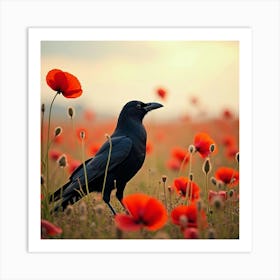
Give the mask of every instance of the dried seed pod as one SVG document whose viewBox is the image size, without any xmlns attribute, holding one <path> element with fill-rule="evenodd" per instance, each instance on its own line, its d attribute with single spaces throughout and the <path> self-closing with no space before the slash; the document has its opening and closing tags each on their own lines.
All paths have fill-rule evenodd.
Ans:
<svg viewBox="0 0 280 280">
<path fill-rule="evenodd" d="M 208 158 L 206 158 L 203 164 L 202 169 L 205 175 L 206 175 L 211 171 L 212 167 L 210 161 L 210 159 Z"/>
</svg>

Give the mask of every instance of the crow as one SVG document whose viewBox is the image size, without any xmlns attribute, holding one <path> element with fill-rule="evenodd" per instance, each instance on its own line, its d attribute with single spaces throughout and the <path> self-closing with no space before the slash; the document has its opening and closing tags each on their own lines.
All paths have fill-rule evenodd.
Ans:
<svg viewBox="0 0 280 280">
<path fill-rule="evenodd" d="M 50 197 L 50 201 L 57 201 L 61 199 L 60 203 L 55 207 L 54 211 L 63 210 L 70 204 L 73 204 L 82 198 L 82 193 L 87 193 L 86 182 L 86 176 L 87 178 L 89 192 L 103 192 L 103 199 L 115 216 L 116 212 L 110 203 L 110 199 L 111 191 L 116 187 L 116 196 L 122 205 L 123 192 L 128 181 L 137 173 L 144 163 L 146 152 L 146 140 L 147 136 L 145 128 L 142 123 L 144 116 L 150 111 L 164 106 L 157 102 L 148 103 L 144 103 L 140 101 L 129 101 L 123 108 L 120 113 L 115 130 L 105 143 L 103 144 L 94 157 L 88 159 L 74 170 L 67 183 L 53 193 Z M 107 167 L 107 175 L 104 174 Z M 86 174 L 84 171 L 85 164 Z M 104 181 L 105 184 L 103 189 Z"/>
</svg>

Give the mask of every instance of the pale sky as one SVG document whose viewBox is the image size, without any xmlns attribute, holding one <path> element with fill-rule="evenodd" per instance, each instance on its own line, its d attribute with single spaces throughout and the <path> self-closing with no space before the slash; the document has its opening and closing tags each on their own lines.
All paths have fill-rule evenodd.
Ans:
<svg viewBox="0 0 280 280">
<path fill-rule="evenodd" d="M 41 46 L 42 102 L 49 104 L 54 93 L 46 84 L 45 78 L 48 71 L 55 68 L 74 74 L 80 80 L 83 90 L 83 96 L 72 100 L 60 96 L 56 99 L 55 104 L 70 106 L 80 105 L 93 110 L 97 113 L 102 112 L 111 113 L 116 116 L 125 103 L 130 100 L 140 100 L 144 102 L 160 101 L 155 92 L 156 88 L 161 87 L 165 88 L 168 93 L 167 100 L 163 101 L 164 107 L 157 112 L 158 118 L 178 117 L 185 113 L 194 114 L 195 110 L 188 100 L 193 96 L 199 99 L 203 108 L 211 114 L 217 115 L 226 107 L 238 113 L 239 99 L 239 43 L 235 41 L 42 41 Z"/>
</svg>

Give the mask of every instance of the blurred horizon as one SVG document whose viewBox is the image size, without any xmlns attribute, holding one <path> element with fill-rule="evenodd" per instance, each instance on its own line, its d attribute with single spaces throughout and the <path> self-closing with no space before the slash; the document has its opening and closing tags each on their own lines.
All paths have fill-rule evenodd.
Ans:
<svg viewBox="0 0 280 280">
<path fill-rule="evenodd" d="M 165 106 L 154 113 L 157 120 L 172 120 L 188 116 L 194 118 L 219 116 L 224 110 L 228 110 L 237 116 L 239 112 L 239 41 L 234 41 L 41 41 L 41 102 L 49 105 L 54 95 L 53 91 L 46 83 L 45 77 L 50 70 L 56 68 L 70 73 L 76 76 L 82 84 L 83 94 L 79 98 L 69 99 L 59 96 L 56 100 L 53 113 L 59 116 L 63 107 L 71 106 L 93 112 L 98 117 L 103 118 L 116 117 L 127 101 L 134 100 L 140 100 L 144 102 L 158 101 Z M 166 89 L 167 95 L 163 100 L 155 93 L 158 88 Z"/>
</svg>

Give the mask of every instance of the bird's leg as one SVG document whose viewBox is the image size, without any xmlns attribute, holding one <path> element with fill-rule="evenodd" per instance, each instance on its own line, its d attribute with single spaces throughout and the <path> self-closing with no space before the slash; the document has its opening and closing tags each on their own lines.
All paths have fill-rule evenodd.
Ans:
<svg viewBox="0 0 280 280">
<path fill-rule="evenodd" d="M 126 214 L 130 214 L 125 206 L 122 201 L 123 197 L 123 191 L 124 187 L 123 189 L 118 188 L 120 189 L 117 189 L 116 196 L 119 201 L 124 209 L 126 213 Z"/>
<path fill-rule="evenodd" d="M 110 203 L 111 202 L 106 202 L 106 203 L 109 207 L 114 216 L 116 215 L 116 213 L 114 209 Z"/>
<path fill-rule="evenodd" d="M 109 193 L 105 191 L 103 195 L 103 199 L 104 201 L 108 206 L 113 214 L 114 215 L 116 215 L 116 212 L 110 203 L 110 191 Z"/>
</svg>

